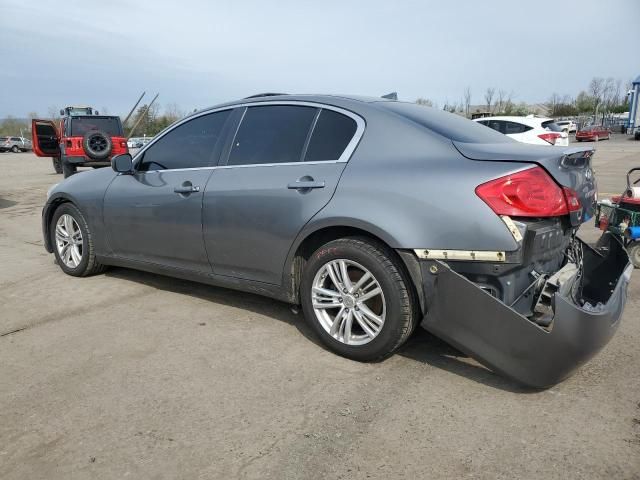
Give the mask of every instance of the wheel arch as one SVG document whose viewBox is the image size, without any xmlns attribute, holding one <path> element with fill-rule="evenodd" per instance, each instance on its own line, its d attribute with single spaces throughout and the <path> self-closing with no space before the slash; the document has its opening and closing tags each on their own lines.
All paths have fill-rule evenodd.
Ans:
<svg viewBox="0 0 640 480">
<path fill-rule="evenodd" d="M 326 243 L 340 238 L 351 237 L 364 237 L 386 246 L 399 261 L 401 267 L 411 281 L 411 286 L 419 301 L 421 313 L 425 313 L 425 306 L 421 275 L 418 260 L 413 251 L 399 250 L 392 246 L 398 244 L 394 237 L 374 226 L 363 222 L 342 222 L 324 223 L 306 229 L 299 235 L 291 249 L 285 265 L 283 282 L 289 298 L 293 303 L 299 304 L 299 287 L 305 263 L 315 250 Z"/>
<path fill-rule="evenodd" d="M 63 194 L 58 194 L 48 200 L 43 209 L 42 216 L 42 225 L 44 246 L 47 252 L 53 253 L 53 246 L 51 243 L 50 228 L 52 219 L 55 212 L 60 205 L 67 203 L 74 203 L 71 198 Z"/>
</svg>

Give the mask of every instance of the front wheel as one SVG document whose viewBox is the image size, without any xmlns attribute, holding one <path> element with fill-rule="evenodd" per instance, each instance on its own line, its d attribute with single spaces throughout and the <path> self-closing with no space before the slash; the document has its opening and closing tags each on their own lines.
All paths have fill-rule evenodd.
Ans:
<svg viewBox="0 0 640 480">
<path fill-rule="evenodd" d="M 15 145 L 14 145 L 11 150 L 14 153 L 19 153 L 20 151 L 19 147 Z"/>
<path fill-rule="evenodd" d="M 342 356 L 360 361 L 378 361 L 390 355 L 404 343 L 413 331 L 419 315 L 412 285 L 399 259 L 386 246 L 368 239 L 354 237 L 340 239 L 327 243 L 314 252 L 304 268 L 300 290 L 301 302 L 306 320 L 328 348 Z"/>
<path fill-rule="evenodd" d="M 80 210 L 74 205 L 70 203 L 63 203 L 54 213 L 50 226 L 51 243 L 54 248 L 54 254 L 61 269 L 67 274 L 80 277 L 92 275 L 103 271 L 105 267 L 96 260 L 95 249 L 90 228 Z"/>
<path fill-rule="evenodd" d="M 67 178 L 71 176 L 77 172 L 77 166 L 68 162 L 63 160 L 62 163 L 62 172 L 64 176 L 64 178 Z"/>
</svg>

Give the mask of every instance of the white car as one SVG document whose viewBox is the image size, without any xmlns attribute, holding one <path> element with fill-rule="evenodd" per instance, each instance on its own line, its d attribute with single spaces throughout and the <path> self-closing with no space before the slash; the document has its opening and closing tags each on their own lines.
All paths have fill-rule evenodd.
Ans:
<svg viewBox="0 0 640 480">
<path fill-rule="evenodd" d="M 520 142 L 529 144 L 565 146 L 569 145 L 568 133 L 555 123 L 553 119 L 531 115 L 527 116 L 501 116 L 480 118 L 473 120 L 502 133 Z"/>
<path fill-rule="evenodd" d="M 568 133 L 575 133 L 577 130 L 577 125 L 574 121 L 568 120 L 559 120 L 561 121 L 556 121 L 555 123 Z"/>
<path fill-rule="evenodd" d="M 139 148 L 143 146 L 142 139 L 137 137 L 132 137 L 128 139 L 127 144 L 128 148 Z"/>
</svg>

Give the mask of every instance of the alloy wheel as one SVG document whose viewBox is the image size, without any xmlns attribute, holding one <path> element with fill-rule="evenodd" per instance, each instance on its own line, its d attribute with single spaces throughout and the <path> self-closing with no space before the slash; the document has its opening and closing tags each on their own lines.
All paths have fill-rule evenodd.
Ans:
<svg viewBox="0 0 640 480">
<path fill-rule="evenodd" d="M 56 222 L 55 235 L 57 251 L 60 258 L 67 267 L 76 269 L 82 260 L 83 250 L 83 241 L 82 232 L 76 220 L 70 214 L 62 214 Z"/>
<path fill-rule="evenodd" d="M 363 345 L 368 343 L 378 336 L 384 326 L 386 311 L 386 304 L 383 291 L 378 281 L 370 271 L 360 264 L 351 260 L 343 259 L 337 259 L 329 262 L 319 269 L 314 278 L 311 291 L 313 309 L 317 320 L 326 332 L 338 341 L 347 345 Z"/>
</svg>

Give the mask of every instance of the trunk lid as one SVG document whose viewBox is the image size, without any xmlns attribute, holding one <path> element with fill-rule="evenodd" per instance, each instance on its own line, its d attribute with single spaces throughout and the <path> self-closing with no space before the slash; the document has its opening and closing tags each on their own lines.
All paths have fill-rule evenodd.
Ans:
<svg viewBox="0 0 640 480">
<path fill-rule="evenodd" d="M 517 143 L 493 143 L 489 144 L 479 143 L 468 143 L 454 141 L 453 144 L 462 155 L 471 160 L 484 161 L 524 162 L 540 165 L 545 169 L 559 185 L 570 188 L 576 192 L 581 205 L 582 209 L 571 215 L 572 224 L 576 226 L 587 221 L 592 218 L 595 212 L 597 197 L 597 185 L 591 162 L 594 151 L 593 147 L 540 146 Z"/>
</svg>

